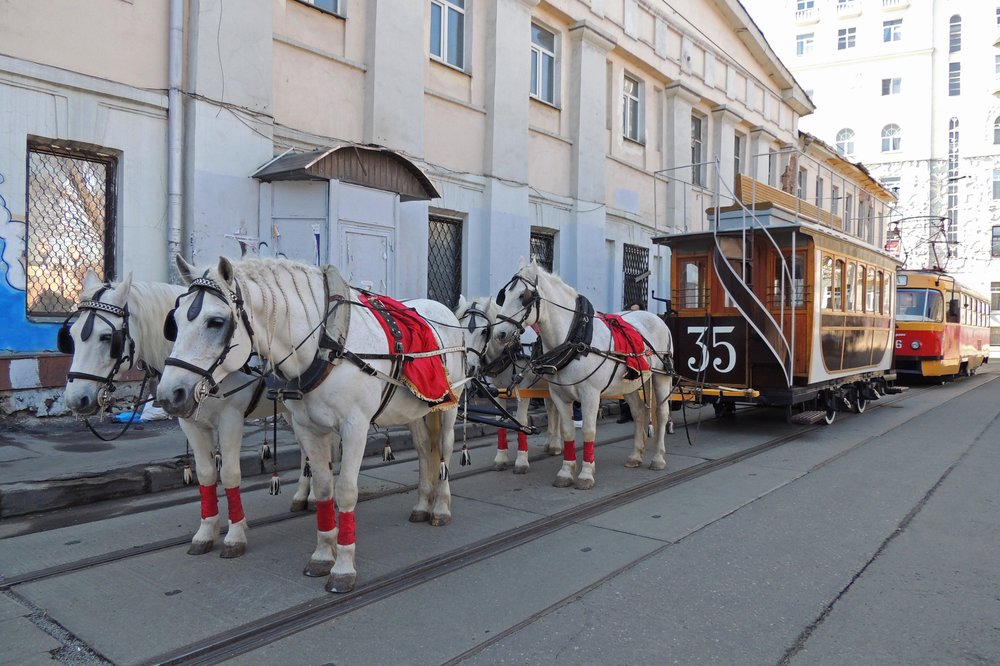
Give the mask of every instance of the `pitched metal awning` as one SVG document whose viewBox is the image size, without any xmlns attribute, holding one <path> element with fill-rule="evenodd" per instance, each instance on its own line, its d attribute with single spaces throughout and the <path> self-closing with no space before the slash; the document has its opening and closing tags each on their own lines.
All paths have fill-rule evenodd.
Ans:
<svg viewBox="0 0 1000 666">
<path fill-rule="evenodd" d="M 432 183 L 414 163 L 399 154 L 379 146 L 345 145 L 302 153 L 284 155 L 266 164 L 253 174 L 254 178 L 266 182 L 304 180 L 336 180 L 366 187 L 397 193 L 402 201 L 428 200 L 441 197 Z"/>
</svg>

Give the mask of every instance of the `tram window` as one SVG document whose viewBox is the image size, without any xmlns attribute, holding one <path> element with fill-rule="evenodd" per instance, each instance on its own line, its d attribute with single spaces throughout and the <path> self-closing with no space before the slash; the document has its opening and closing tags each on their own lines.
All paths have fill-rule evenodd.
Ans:
<svg viewBox="0 0 1000 666">
<path fill-rule="evenodd" d="M 885 294 L 885 275 L 882 271 L 878 271 L 877 276 L 877 284 L 876 305 L 879 306 L 879 313 L 883 315 L 887 314 L 886 306 L 884 302 Z"/>
<path fill-rule="evenodd" d="M 882 314 L 888 316 L 892 311 L 892 299 L 894 279 L 892 272 L 886 272 L 881 282 L 882 294 Z"/>
<path fill-rule="evenodd" d="M 845 309 L 849 311 L 855 309 L 855 283 L 856 265 L 852 262 L 847 266 L 846 283 L 846 290 Z"/>
<path fill-rule="evenodd" d="M 682 308 L 701 308 L 705 307 L 704 299 L 705 289 L 704 281 L 705 277 L 704 265 L 703 261 L 681 261 L 679 267 L 679 274 L 680 280 L 678 300 Z"/>
<path fill-rule="evenodd" d="M 822 293 L 822 299 L 823 308 L 830 309 L 833 307 L 833 259 L 828 256 L 823 256 L 822 263 L 821 279 Z"/>
<path fill-rule="evenodd" d="M 784 289 L 784 302 L 786 306 L 801 307 L 804 303 L 804 291 L 805 287 L 804 270 L 804 256 L 797 253 L 794 258 L 790 255 L 784 255 L 784 264 L 780 257 L 775 257 L 774 264 L 771 304 L 777 304 L 781 301 L 782 285 Z M 786 265 L 788 274 L 783 273 Z M 791 275 L 791 284 L 788 281 L 789 274 Z"/>
<path fill-rule="evenodd" d="M 877 304 L 876 297 L 876 276 L 874 267 L 869 267 L 867 271 L 866 294 L 866 311 L 872 313 L 876 311 Z"/>
<path fill-rule="evenodd" d="M 843 303 L 843 277 L 844 261 L 838 259 L 835 263 L 833 275 L 833 297 L 832 308 L 836 310 L 842 309 Z"/>
<path fill-rule="evenodd" d="M 901 321 L 915 321 L 938 322 L 943 321 L 944 309 L 944 300 L 940 291 L 929 289 L 898 289 L 897 295 L 896 318 Z"/>
<path fill-rule="evenodd" d="M 864 286 L 865 276 L 865 267 L 862 265 L 858 265 L 856 286 L 855 291 L 855 310 L 859 311 L 863 311 L 864 307 L 865 285 Z"/>
</svg>

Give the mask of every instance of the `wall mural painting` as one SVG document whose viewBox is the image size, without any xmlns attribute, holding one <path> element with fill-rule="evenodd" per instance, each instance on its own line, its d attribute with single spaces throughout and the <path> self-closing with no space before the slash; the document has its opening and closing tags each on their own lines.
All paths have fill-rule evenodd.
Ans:
<svg viewBox="0 0 1000 666">
<path fill-rule="evenodd" d="M 0 282 L 0 321 L 4 322 L 0 336 L 0 354 L 32 352 L 54 349 L 58 323 L 32 323 L 27 320 L 25 305 L 26 291 L 26 226 L 24 221 L 15 219 L 7 204 L 3 189 L 4 179 L 0 174 L 0 273 L 3 278 Z"/>
</svg>

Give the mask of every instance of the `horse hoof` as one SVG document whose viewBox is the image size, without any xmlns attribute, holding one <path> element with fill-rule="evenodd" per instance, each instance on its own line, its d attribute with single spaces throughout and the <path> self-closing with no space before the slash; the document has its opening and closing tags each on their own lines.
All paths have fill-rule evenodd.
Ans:
<svg viewBox="0 0 1000 666">
<path fill-rule="evenodd" d="M 448 525 L 451 521 L 451 516 L 448 514 L 434 514 L 430 520 L 430 525 L 437 527 Z"/>
<path fill-rule="evenodd" d="M 226 559 L 230 559 L 237 558 L 245 554 L 246 550 L 246 543 L 237 543 L 235 544 L 225 544 L 219 557 Z"/>
<path fill-rule="evenodd" d="M 528 466 L 515 466 L 513 470 L 514 475 L 515 474 L 525 474 L 528 472 L 529 468 Z"/>
<path fill-rule="evenodd" d="M 494 471 L 504 471 L 510 466 L 506 463 L 495 463 L 494 466 Z"/>
<path fill-rule="evenodd" d="M 310 577 L 321 577 L 329 575 L 335 562 L 329 561 L 310 560 L 309 562 L 303 571 L 303 575 Z"/>
<path fill-rule="evenodd" d="M 642 461 L 634 458 L 629 458 L 624 462 L 624 467 L 629 468 L 638 468 L 642 466 Z"/>
<path fill-rule="evenodd" d="M 595 480 L 591 478 L 578 478 L 575 484 L 575 488 L 579 490 L 589 490 L 593 488 L 595 484 Z"/>
<path fill-rule="evenodd" d="M 563 454 L 562 448 L 550 448 L 546 447 L 545 452 L 549 455 L 554 456 Z"/>
<path fill-rule="evenodd" d="M 409 522 L 416 523 L 422 522 L 426 522 L 430 520 L 430 516 L 429 512 L 425 511 L 421 511 L 413 510 L 409 517 Z"/>
<path fill-rule="evenodd" d="M 192 555 L 201 555 L 210 552 L 214 546 L 214 542 L 209 541 L 207 542 L 192 542 L 189 547 L 187 554 Z"/>
<path fill-rule="evenodd" d="M 296 499 L 292 501 L 289 511 L 294 512 L 302 512 L 308 510 L 308 501 L 303 499 L 302 500 Z"/>
<path fill-rule="evenodd" d="M 331 574 L 325 585 L 325 591 L 335 593 L 345 593 L 353 591 L 356 581 L 356 574 Z"/>
<path fill-rule="evenodd" d="M 557 476 L 553 482 L 553 486 L 559 488 L 565 488 L 570 487 L 574 485 L 574 481 L 571 477 L 565 476 Z"/>
<path fill-rule="evenodd" d="M 661 471 L 666 469 L 667 465 L 665 461 L 657 461 L 655 460 L 650 463 L 649 468 L 652 470 Z"/>
</svg>

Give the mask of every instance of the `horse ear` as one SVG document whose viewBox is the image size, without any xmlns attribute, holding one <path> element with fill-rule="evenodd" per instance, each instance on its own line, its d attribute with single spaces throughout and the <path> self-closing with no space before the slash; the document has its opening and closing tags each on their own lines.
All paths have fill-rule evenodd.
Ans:
<svg viewBox="0 0 1000 666">
<path fill-rule="evenodd" d="M 83 291 L 87 293 L 93 293 L 103 285 L 103 280 L 91 269 L 87 269 L 83 282 Z"/>
<path fill-rule="evenodd" d="M 465 309 L 468 304 L 463 294 L 460 294 L 459 297 L 456 312 L 459 312 Z"/>
<path fill-rule="evenodd" d="M 190 284 L 195 278 L 195 267 L 189 263 L 178 253 L 175 256 L 175 261 L 180 277 L 185 284 Z"/>
<path fill-rule="evenodd" d="M 120 298 L 122 303 L 126 303 L 131 289 L 133 277 L 132 272 L 129 272 L 126 278 L 118 286 L 115 290 Z"/>
<path fill-rule="evenodd" d="M 218 271 L 224 282 L 230 285 L 233 283 L 235 271 L 229 259 L 220 255 L 218 267 Z"/>
<path fill-rule="evenodd" d="M 518 266 L 517 270 L 520 270 L 526 267 L 526 263 L 524 257 L 520 255 L 519 259 Z"/>
</svg>

